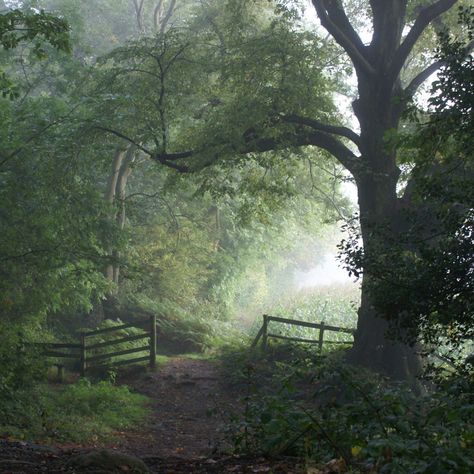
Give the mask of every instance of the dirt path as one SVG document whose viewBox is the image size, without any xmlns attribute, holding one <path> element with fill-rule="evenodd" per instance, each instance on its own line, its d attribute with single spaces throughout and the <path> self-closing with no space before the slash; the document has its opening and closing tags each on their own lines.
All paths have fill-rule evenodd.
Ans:
<svg viewBox="0 0 474 474">
<path fill-rule="evenodd" d="M 41 446 L 30 443 L 4 440 L 0 440 L 0 473 L 30 474 L 47 473 L 54 474 L 65 473 L 97 473 L 146 472 L 162 474 L 235 474 L 254 473 L 295 474 L 305 472 L 295 459 L 268 459 L 257 457 L 239 457 L 223 454 L 221 449 L 226 446 L 223 429 L 228 421 L 229 414 L 239 410 L 238 399 L 240 395 L 225 382 L 212 361 L 181 358 L 173 358 L 157 371 L 143 375 L 132 373 L 118 381 L 151 398 L 152 411 L 146 427 L 141 431 L 122 433 L 116 442 L 107 446 L 107 452 L 101 452 L 99 447 L 89 448 L 75 447 L 67 449 Z M 98 469 L 86 463 L 77 468 L 76 461 L 91 454 L 98 454 L 102 462 L 112 454 L 117 468 L 106 467 Z M 145 470 L 134 470 L 127 461 L 117 461 L 116 456 L 122 456 L 122 452 L 145 464 Z"/>
<path fill-rule="evenodd" d="M 116 446 L 140 457 L 158 457 L 162 458 L 177 457 L 193 459 L 211 456 L 216 450 L 223 447 L 224 439 L 223 429 L 230 413 L 238 409 L 238 394 L 229 392 L 220 378 L 215 365 L 212 361 L 181 358 L 173 358 L 157 371 L 142 378 L 138 381 L 130 380 L 123 381 L 135 390 L 149 397 L 152 401 L 152 412 L 149 430 L 145 433 L 126 433 Z"/>
</svg>

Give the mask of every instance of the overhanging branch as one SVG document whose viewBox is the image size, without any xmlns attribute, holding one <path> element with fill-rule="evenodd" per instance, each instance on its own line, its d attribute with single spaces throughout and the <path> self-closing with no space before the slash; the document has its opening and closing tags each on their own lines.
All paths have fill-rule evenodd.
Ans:
<svg viewBox="0 0 474 474">
<path fill-rule="evenodd" d="M 305 146 L 315 146 L 328 152 L 332 155 L 349 171 L 353 174 L 357 173 L 360 167 L 360 158 L 356 155 L 338 139 L 330 133 L 338 134 L 342 136 L 353 133 L 350 129 L 322 124 L 316 121 L 311 121 L 313 126 L 311 132 L 292 130 L 277 137 L 269 137 L 261 138 L 255 137 L 251 130 L 244 134 L 245 141 L 243 145 L 234 149 L 234 154 L 258 153 Z M 163 165 L 183 173 L 189 173 L 193 169 L 187 164 L 182 164 L 177 162 L 198 155 L 197 151 L 191 150 L 173 153 L 153 153 L 135 140 L 118 131 L 102 126 L 96 125 L 95 128 L 112 134 L 134 145 L 155 161 Z M 203 166 L 209 166 L 218 159 L 216 157 Z M 297 125 L 303 123 L 293 122 Z"/>
<path fill-rule="evenodd" d="M 283 122 L 304 125 L 308 126 L 315 130 L 327 133 L 334 134 L 339 136 L 344 137 L 350 140 L 360 149 L 360 139 L 359 135 L 352 130 L 346 127 L 340 126 L 335 126 L 327 124 L 308 118 L 299 116 L 295 114 L 290 114 L 292 115 L 283 116 L 282 119 Z"/>
<path fill-rule="evenodd" d="M 360 158 L 356 155 L 340 141 L 329 134 L 318 131 L 313 131 L 309 133 L 296 133 L 293 131 L 281 136 L 277 139 L 272 137 L 257 139 L 250 141 L 241 149 L 235 152 L 242 154 L 256 152 L 261 152 L 274 151 L 279 149 L 292 148 L 306 146 L 315 146 L 328 152 L 353 174 L 357 173 L 360 167 Z"/>
<path fill-rule="evenodd" d="M 316 146 L 325 150 L 335 157 L 346 169 L 354 175 L 358 174 L 361 162 L 360 161 L 360 157 L 356 156 L 352 151 L 337 139 L 325 133 L 315 131 L 311 135 L 311 145 Z"/>
<path fill-rule="evenodd" d="M 241 146 L 234 149 L 233 152 L 237 155 L 252 153 L 260 153 L 304 146 L 315 146 L 328 152 L 332 155 L 346 168 L 352 173 L 356 173 L 360 166 L 360 158 L 353 153 L 352 151 L 336 138 L 327 133 L 320 131 L 312 131 L 309 133 L 299 133 L 292 131 L 277 137 L 254 138 L 250 133 L 245 143 Z M 198 154 L 192 151 L 186 151 L 181 153 L 167 154 L 157 154 L 151 155 L 152 159 L 164 165 L 184 173 L 192 171 L 188 166 L 176 163 L 176 160 L 188 158 Z M 217 156 L 207 162 L 204 166 L 208 166 L 217 160 Z"/>
<path fill-rule="evenodd" d="M 448 63 L 442 59 L 431 64 L 412 79 L 405 89 L 404 93 L 405 97 L 410 98 L 414 95 L 420 86 L 434 73 L 442 67 Z M 474 39 L 466 46 L 466 55 L 467 55 L 474 50 Z"/>
<path fill-rule="evenodd" d="M 393 79 L 398 77 L 403 66 L 415 44 L 425 30 L 432 21 L 451 8 L 459 0 L 439 0 L 439 1 L 429 6 L 422 9 L 417 17 L 413 26 L 398 49 L 392 61 L 389 71 L 389 77 Z"/>
<path fill-rule="evenodd" d="M 157 154 L 153 154 L 149 156 L 151 157 L 151 159 L 165 166 L 180 172 L 181 173 L 189 173 L 191 170 L 188 166 L 179 164 L 174 162 L 169 159 L 165 159 L 164 156 Z M 192 152 L 188 152 L 191 153 L 192 155 Z"/>
<path fill-rule="evenodd" d="M 94 125 L 94 129 L 101 130 L 116 136 L 126 141 L 131 144 L 135 145 L 135 146 L 146 154 L 152 157 L 153 153 L 142 145 L 137 142 L 128 136 L 116 130 L 106 127 L 99 125 Z"/>
</svg>

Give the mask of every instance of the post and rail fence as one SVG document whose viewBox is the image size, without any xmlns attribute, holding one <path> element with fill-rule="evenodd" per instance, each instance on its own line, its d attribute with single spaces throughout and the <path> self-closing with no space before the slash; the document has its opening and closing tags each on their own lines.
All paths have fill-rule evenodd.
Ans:
<svg viewBox="0 0 474 474">
<path fill-rule="evenodd" d="M 322 354 L 323 344 L 341 344 L 352 345 L 354 341 L 344 341 L 324 340 L 324 332 L 336 332 L 354 335 L 356 329 L 348 328 L 343 328 L 326 324 L 323 322 L 319 323 L 315 323 L 267 315 L 263 315 L 263 323 L 251 345 L 251 348 L 255 348 L 261 339 L 262 341 L 262 348 L 265 350 L 268 346 L 268 342 L 270 338 L 298 342 L 313 344 L 317 344 L 319 352 Z M 268 329 L 270 321 L 291 325 L 310 328 L 319 330 L 318 339 L 309 339 L 296 337 L 286 336 L 278 334 L 269 333 Z M 455 369 L 456 365 L 447 357 L 432 351 L 429 356 L 446 365 L 451 369 Z M 471 357 L 474 359 L 474 352 Z"/>
<path fill-rule="evenodd" d="M 37 346 L 42 347 L 44 356 L 62 359 L 71 359 L 79 362 L 79 374 L 84 377 L 89 369 L 107 366 L 111 365 L 118 366 L 148 361 L 148 365 L 153 369 L 156 365 L 157 341 L 156 316 L 152 315 L 149 319 L 110 327 L 86 331 L 82 331 L 79 335 L 79 343 L 38 343 Z M 142 334 L 136 334 L 123 337 L 117 337 L 106 341 L 96 342 L 90 340 L 95 336 L 131 328 L 138 328 L 144 331 Z M 111 352 L 96 354 L 92 352 L 101 349 L 128 342 L 142 340 L 149 339 L 148 343 L 139 347 L 118 350 Z M 113 360 L 114 357 L 138 353 L 140 352 L 147 352 L 149 353 L 145 356 L 117 360 Z M 58 379 L 62 380 L 63 376 L 64 365 L 60 363 L 55 364 L 58 369 Z"/>
<path fill-rule="evenodd" d="M 324 322 L 316 323 L 267 315 L 263 315 L 263 323 L 254 340 L 252 343 L 251 348 L 255 348 L 261 339 L 262 341 L 262 349 L 267 350 L 269 338 L 298 342 L 313 344 L 317 344 L 319 352 L 321 353 L 323 348 L 323 344 L 352 344 L 352 341 L 343 341 L 325 340 L 324 337 L 325 332 L 336 332 L 354 335 L 356 329 L 348 328 L 343 328 L 325 324 Z M 269 332 L 269 323 L 273 321 L 279 323 L 315 329 L 319 329 L 318 338 L 316 339 L 309 339 L 296 337 L 286 336 Z"/>
</svg>

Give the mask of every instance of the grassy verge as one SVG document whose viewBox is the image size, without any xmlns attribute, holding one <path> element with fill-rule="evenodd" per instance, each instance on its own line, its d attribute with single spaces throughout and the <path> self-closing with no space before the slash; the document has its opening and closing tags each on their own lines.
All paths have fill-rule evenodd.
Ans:
<svg viewBox="0 0 474 474">
<path fill-rule="evenodd" d="M 8 437 L 32 440 L 39 442 L 70 442 L 81 443 L 111 439 L 115 432 L 139 426 L 145 419 L 148 412 L 146 397 L 131 392 L 126 386 L 115 386 L 108 382 L 91 383 L 85 379 L 74 384 L 60 387 L 55 387 L 48 385 L 39 385 L 28 393 L 17 393 L 17 397 L 2 406 L 5 414 L 0 421 L 0 435 Z"/>
</svg>

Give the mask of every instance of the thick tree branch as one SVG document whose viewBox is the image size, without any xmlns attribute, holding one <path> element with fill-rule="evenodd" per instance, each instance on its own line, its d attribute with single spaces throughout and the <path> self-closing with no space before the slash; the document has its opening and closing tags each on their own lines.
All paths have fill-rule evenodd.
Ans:
<svg viewBox="0 0 474 474">
<path fill-rule="evenodd" d="M 277 139 L 272 137 L 253 140 L 249 141 L 242 149 L 236 151 L 238 153 L 244 153 L 274 151 L 280 149 L 307 146 L 315 146 L 328 152 L 332 155 L 347 169 L 354 174 L 358 172 L 360 165 L 360 158 L 356 155 L 340 141 L 329 134 L 317 131 L 309 133 L 302 133 L 298 134 L 292 131 L 292 132 L 282 136 Z"/>
<path fill-rule="evenodd" d="M 370 74 L 374 73 L 374 69 L 367 58 L 364 45 L 360 37 L 351 24 L 339 0 L 312 0 L 312 1 L 322 25 L 334 38 L 339 45 L 344 49 L 349 56 L 357 70 L 366 74 Z"/>
<path fill-rule="evenodd" d="M 318 131 L 313 131 L 309 133 L 296 133 L 292 131 L 277 138 L 272 137 L 264 138 L 253 138 L 251 130 L 247 134 L 247 139 L 243 146 L 234 148 L 235 154 L 259 153 L 303 146 L 315 146 L 325 150 L 335 157 L 338 161 L 352 173 L 356 173 L 360 165 L 360 158 L 356 156 L 353 152 L 337 139 L 326 133 Z M 192 151 L 186 151 L 181 153 L 161 154 L 157 154 L 151 155 L 151 158 L 164 165 L 182 172 L 191 172 L 190 168 L 186 165 L 177 164 L 175 161 L 188 158 L 198 154 Z M 218 157 L 214 157 L 205 166 L 211 165 Z"/>
<path fill-rule="evenodd" d="M 445 61 L 440 60 L 433 63 L 421 72 L 411 80 L 404 90 L 404 97 L 408 98 L 412 98 L 417 91 L 420 86 L 434 73 L 438 70 L 444 65 L 445 65 Z"/>
<path fill-rule="evenodd" d="M 346 169 L 354 175 L 357 175 L 359 171 L 361 162 L 359 157 L 353 153 L 350 149 L 337 139 L 325 133 L 316 131 L 310 135 L 310 145 L 316 146 L 325 150 L 335 157 Z"/>
<path fill-rule="evenodd" d="M 398 49 L 391 63 L 388 76 L 393 80 L 400 74 L 404 64 L 417 41 L 428 26 L 432 21 L 451 8 L 459 0 L 439 0 L 439 1 L 421 10 L 413 26 Z"/>
<path fill-rule="evenodd" d="M 191 171 L 190 167 L 176 163 L 172 160 L 175 159 L 172 155 L 166 155 L 154 154 L 150 155 L 151 159 L 165 166 L 178 171 L 181 173 L 187 173 Z M 193 152 L 186 152 L 179 154 L 175 155 L 184 155 L 189 153 L 189 156 L 193 155 Z M 171 157 L 167 159 L 166 156 Z"/>
<path fill-rule="evenodd" d="M 94 125 L 94 128 L 109 133 L 118 137 L 137 147 L 139 149 L 143 151 L 143 152 L 151 157 L 153 156 L 153 153 L 149 150 L 141 145 L 131 138 L 124 134 L 116 130 L 106 127 L 99 125 Z"/>
<path fill-rule="evenodd" d="M 412 79 L 405 89 L 404 92 L 405 97 L 410 98 L 415 94 L 420 86 L 434 73 L 442 67 L 448 63 L 442 59 L 438 61 L 434 62 Z M 474 49 L 474 39 L 466 47 L 466 55 L 470 54 Z"/>
<path fill-rule="evenodd" d="M 303 117 L 293 114 L 285 116 L 281 117 L 283 122 L 304 125 L 311 127 L 312 129 L 327 133 L 338 135 L 346 138 L 352 141 L 356 145 L 360 148 L 360 139 L 359 135 L 352 130 L 346 127 L 329 125 L 309 118 Z"/>
<path fill-rule="evenodd" d="M 245 142 L 243 146 L 234 148 L 235 154 L 259 153 L 281 149 L 305 146 L 315 146 L 328 152 L 332 155 L 349 171 L 353 174 L 357 174 L 360 167 L 360 158 L 355 154 L 339 140 L 330 134 L 323 131 L 314 130 L 309 133 L 304 132 L 300 132 L 293 130 L 276 138 L 272 137 L 262 138 L 255 137 L 252 130 L 248 130 L 244 135 Z M 144 147 L 131 138 L 120 132 L 103 126 L 96 125 L 95 128 L 112 134 L 134 145 L 155 161 L 163 165 L 183 173 L 191 172 L 193 170 L 186 164 L 179 164 L 177 161 L 193 157 L 197 155 L 197 151 L 190 150 L 176 153 L 154 153 Z M 218 157 L 213 157 L 205 166 L 211 165 Z M 338 129 L 343 127 L 337 127 L 325 126 L 325 127 Z"/>
<path fill-rule="evenodd" d="M 194 151 L 189 150 L 189 151 L 180 152 L 176 153 L 161 153 L 153 155 L 153 158 L 158 160 L 171 161 L 176 161 L 192 157 L 192 156 L 196 155 L 196 152 Z"/>
</svg>

